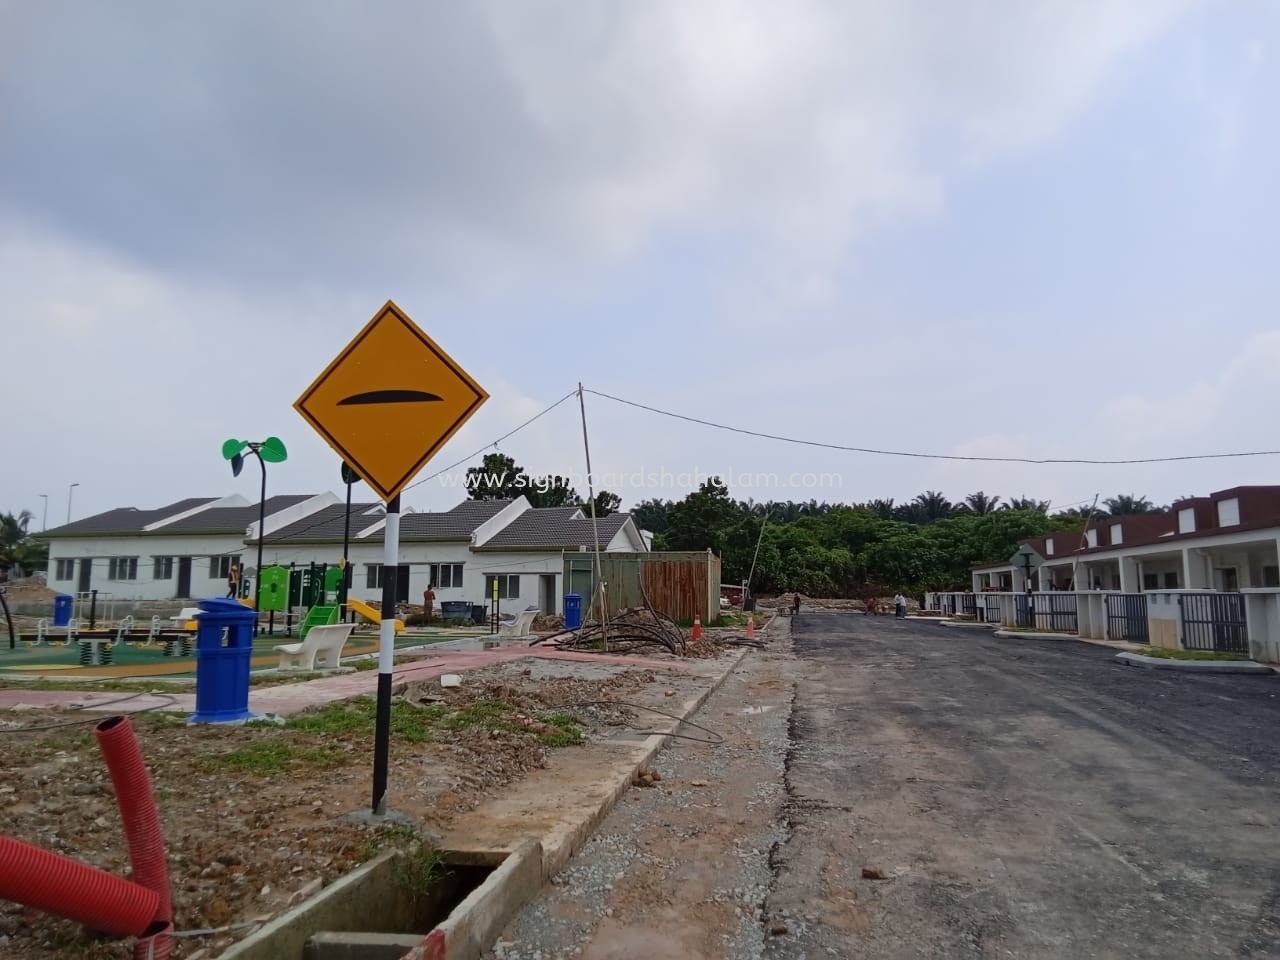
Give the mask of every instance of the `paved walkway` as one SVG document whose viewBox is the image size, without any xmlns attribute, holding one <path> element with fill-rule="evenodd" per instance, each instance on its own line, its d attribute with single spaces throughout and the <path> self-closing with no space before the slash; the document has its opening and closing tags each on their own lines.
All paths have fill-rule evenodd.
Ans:
<svg viewBox="0 0 1280 960">
<path fill-rule="evenodd" d="M 398 655 L 413 655 L 418 662 L 398 666 L 393 674 L 396 683 L 427 680 L 447 673 L 459 673 L 521 658 L 533 658 L 613 665 L 637 669 L 657 669 L 702 672 L 696 668 L 700 661 L 680 661 L 565 651 L 520 645 L 483 650 L 436 649 Z M 82 708 L 86 710 L 125 713 L 162 709 L 189 713 L 195 710 L 195 693 L 131 694 L 111 691 L 29 690 L 11 688 L 0 690 L 0 712 L 20 705 L 48 709 Z M 333 675 L 301 683 L 289 683 L 250 689 L 249 706 L 254 713 L 287 716 L 312 706 L 376 693 L 377 671 L 359 671 Z"/>
</svg>

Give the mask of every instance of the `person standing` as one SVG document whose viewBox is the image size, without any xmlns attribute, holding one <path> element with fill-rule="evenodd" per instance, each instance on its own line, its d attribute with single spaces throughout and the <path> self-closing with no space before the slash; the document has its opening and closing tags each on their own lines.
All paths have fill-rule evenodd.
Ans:
<svg viewBox="0 0 1280 960">
<path fill-rule="evenodd" d="M 799 614 L 801 602 L 799 593 L 797 592 L 793 595 L 792 614 L 794 616 Z"/>
<path fill-rule="evenodd" d="M 433 582 L 429 584 L 424 594 L 424 613 L 426 622 L 429 624 L 432 620 L 435 597 Z"/>
<path fill-rule="evenodd" d="M 238 598 L 238 593 L 240 570 L 238 564 L 232 562 L 229 568 L 227 577 L 228 589 L 227 598 Z"/>
<path fill-rule="evenodd" d="M 895 614 L 897 618 L 905 618 L 907 615 L 907 601 L 904 595 L 900 591 L 894 596 L 895 608 Z"/>
</svg>

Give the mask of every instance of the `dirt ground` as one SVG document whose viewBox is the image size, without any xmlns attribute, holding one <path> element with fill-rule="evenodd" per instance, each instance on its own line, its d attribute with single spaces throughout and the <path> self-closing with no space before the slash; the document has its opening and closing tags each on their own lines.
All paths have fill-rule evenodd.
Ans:
<svg viewBox="0 0 1280 960">
<path fill-rule="evenodd" d="M 250 931 L 252 923 L 273 916 L 377 853 L 385 844 L 405 841 L 405 827 L 377 828 L 343 821 L 348 813 L 370 809 L 373 701 L 365 697 L 293 717 L 283 726 L 187 726 L 181 716 L 153 712 L 131 718 L 151 773 L 168 846 L 178 931 L 250 925 L 180 941 L 175 957 L 210 957 Z M 651 671 L 624 670 L 604 679 L 547 676 L 518 661 L 467 673 L 462 689 L 443 689 L 438 682 L 409 686 L 399 693 L 393 711 L 389 806 L 421 822 L 426 839 L 488 795 L 547 763 L 551 750 L 567 749 L 609 726 L 627 722 L 629 710 L 608 704 L 576 706 L 591 701 L 635 698 L 656 679 Z M 106 714 L 30 711 L 0 715 L 0 735 L 5 735 L 5 764 L 0 776 L 0 803 L 10 835 L 122 875 L 128 875 L 127 853 L 108 775 L 91 730 Z M 129 956 L 128 942 L 96 940 L 77 925 L 8 902 L 0 903 L 0 952 L 7 958 L 79 957 L 110 960 Z"/>
</svg>

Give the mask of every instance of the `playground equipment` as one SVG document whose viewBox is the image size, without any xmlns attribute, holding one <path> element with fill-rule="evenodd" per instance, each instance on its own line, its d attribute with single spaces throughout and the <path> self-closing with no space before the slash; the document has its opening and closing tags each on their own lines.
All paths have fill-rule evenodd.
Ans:
<svg viewBox="0 0 1280 960">
<path fill-rule="evenodd" d="M 347 602 L 348 609 L 363 619 L 376 625 L 380 625 L 382 621 L 381 613 L 377 608 L 362 600 L 348 597 Z M 397 635 L 402 633 L 405 628 L 403 621 L 397 618 L 394 622 L 394 631 Z"/>
</svg>

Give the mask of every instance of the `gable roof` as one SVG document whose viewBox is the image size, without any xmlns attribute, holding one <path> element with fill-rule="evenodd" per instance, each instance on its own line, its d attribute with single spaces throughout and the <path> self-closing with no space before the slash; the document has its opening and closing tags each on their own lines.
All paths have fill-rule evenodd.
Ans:
<svg viewBox="0 0 1280 960">
<path fill-rule="evenodd" d="M 244 507 L 224 507 L 205 510 L 151 531 L 156 535 L 171 535 L 189 533 L 236 533 L 244 536 L 248 527 L 258 520 L 259 514 L 259 505 L 255 503 Z M 269 497 L 265 503 L 265 515 L 269 517 L 273 514 L 289 508 L 312 498 L 311 494 L 298 495 L 285 495 Z"/>
<path fill-rule="evenodd" d="M 595 538 L 592 519 L 583 515 L 580 507 L 528 509 L 496 533 L 476 550 L 525 549 L 576 550 L 582 547 L 594 548 Z M 631 519 L 630 513 L 615 513 L 598 519 L 600 548 L 605 549 L 613 538 Z"/>
<path fill-rule="evenodd" d="M 300 542 L 341 542 L 344 534 L 346 514 L 346 502 L 339 504 L 326 506 L 280 529 L 267 534 L 264 543 L 277 544 L 285 541 Z M 381 502 L 353 503 L 351 507 L 350 533 L 353 538 L 382 519 L 385 511 Z M 250 544 L 257 544 L 257 538 L 250 538 L 245 541 Z"/>
<path fill-rule="evenodd" d="M 220 499 L 216 497 L 199 497 L 180 500 L 159 508 L 147 509 L 128 507 L 117 508 L 44 531 L 37 536 L 44 538 L 91 537 L 141 533 L 147 525 L 197 508 Z"/>
<path fill-rule="evenodd" d="M 402 515 L 400 519 L 400 540 L 455 540 L 470 541 L 472 535 L 477 528 L 510 505 L 513 500 L 466 500 L 444 513 L 412 513 Z"/>
</svg>

